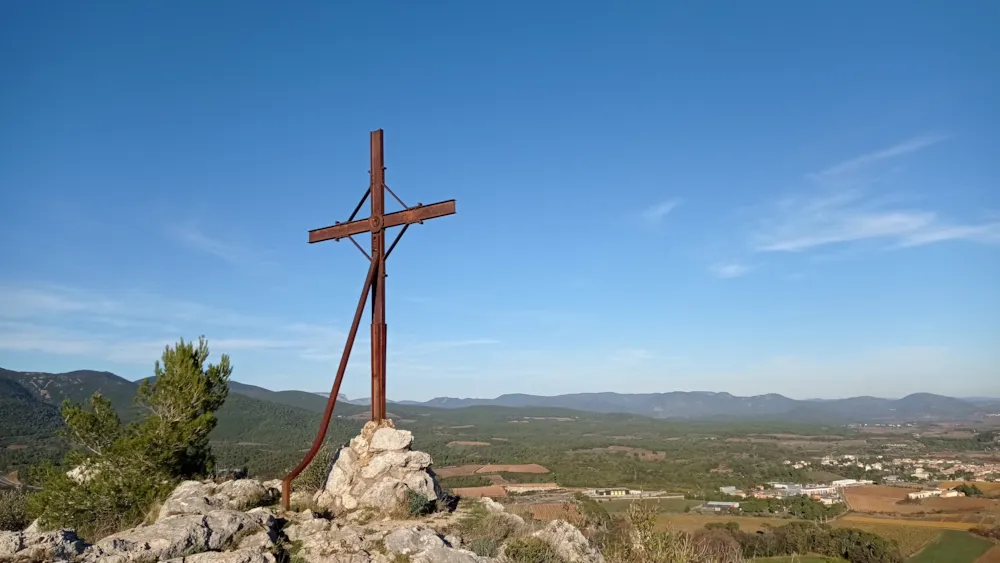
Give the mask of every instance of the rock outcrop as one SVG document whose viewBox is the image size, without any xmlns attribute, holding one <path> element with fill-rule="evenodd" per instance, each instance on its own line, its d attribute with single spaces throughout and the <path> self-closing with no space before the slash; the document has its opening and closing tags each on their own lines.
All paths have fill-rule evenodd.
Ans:
<svg viewBox="0 0 1000 563">
<path fill-rule="evenodd" d="M 273 483 L 264 484 L 254 479 L 240 479 L 217 484 L 212 482 L 190 481 L 182 482 L 163 503 L 158 515 L 158 520 L 172 515 L 195 514 L 207 514 L 217 509 L 245 510 L 264 504 L 269 504 L 277 500 L 281 490 L 269 485 Z"/>
<path fill-rule="evenodd" d="M 148 561 L 159 561 L 212 551 L 217 552 L 232 550 L 238 547 L 241 539 L 262 532 L 276 532 L 277 522 L 272 514 L 265 512 L 249 513 L 226 509 L 220 509 L 204 514 L 186 514 L 165 517 L 148 526 L 141 526 L 106 537 L 87 549 L 83 558 L 84 562 L 127 563 L 138 563 Z"/>
<path fill-rule="evenodd" d="M 349 445 L 340 449 L 336 456 L 324 487 L 315 495 L 314 500 L 319 506 L 330 510 L 337 515 L 363 508 L 369 508 L 386 514 L 394 512 L 405 504 L 409 491 L 431 501 L 441 498 L 441 490 L 431 469 L 432 460 L 428 453 L 410 450 L 413 437 L 409 431 L 395 429 L 389 420 L 378 423 L 373 421 L 366 424 L 359 435 L 351 440 Z"/>
<path fill-rule="evenodd" d="M 16 532 L 0 532 L 0 562 L 26 562 L 72 560 L 83 552 L 86 544 L 76 536 L 75 532 L 71 530 L 59 530 L 47 532 L 28 531 Z"/>
<path fill-rule="evenodd" d="M 546 527 L 534 533 L 533 536 L 541 539 L 553 547 L 554 551 L 567 563 L 604 563 L 604 558 L 594 547 L 590 545 L 579 529 L 565 521 L 559 520 L 553 520 Z"/>
<path fill-rule="evenodd" d="M 430 457 L 422 452 L 410 450 L 412 435 L 408 432 L 370 423 L 339 455 L 325 487 L 315 498 L 337 512 L 347 512 L 348 517 L 331 519 L 310 511 L 277 513 L 276 500 L 280 483 L 241 479 L 221 483 L 186 481 L 177 486 L 161 507 L 154 523 L 118 532 L 87 546 L 72 530 L 41 531 L 37 522 L 23 532 L 0 532 L 0 563 L 35 563 L 42 561 L 85 563 L 147 563 L 160 560 L 172 563 L 281 563 L 290 559 L 310 563 L 389 563 L 403 559 L 415 563 L 504 563 L 503 546 L 496 536 L 484 543 L 482 536 L 463 536 L 467 519 L 488 518 L 508 523 L 500 528 L 515 530 L 507 539 L 532 535 L 551 545 L 566 563 L 603 563 L 603 558 L 587 541 L 578 529 L 566 522 L 554 521 L 540 528 L 538 523 L 529 524 L 489 498 L 467 500 L 456 510 L 423 515 L 419 520 L 394 512 L 410 490 L 430 500 L 442 496 L 430 467 Z M 475 547 L 483 556 L 462 547 Z M 351 506 L 370 510 L 351 510 Z"/>
</svg>

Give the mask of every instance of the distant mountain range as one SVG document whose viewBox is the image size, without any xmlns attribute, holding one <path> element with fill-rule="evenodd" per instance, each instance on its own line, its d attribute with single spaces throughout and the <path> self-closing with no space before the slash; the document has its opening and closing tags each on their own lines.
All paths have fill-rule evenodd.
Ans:
<svg viewBox="0 0 1000 563">
<path fill-rule="evenodd" d="M 519 408 L 558 408 L 599 413 L 624 413 L 664 419 L 761 419 L 799 421 L 840 421 L 849 422 L 936 419 L 969 419 L 1000 412 L 1000 399 L 982 398 L 961 399 L 926 393 L 915 393 L 899 399 L 886 399 L 866 396 L 831 400 L 817 399 L 795 400 L 776 393 L 741 397 L 722 392 L 676 392 L 636 394 L 606 392 L 542 396 L 526 394 L 507 394 L 491 399 L 479 399 L 440 397 L 425 402 L 409 401 L 391 401 L 397 408 L 454 409 L 483 406 Z M 64 399 L 81 402 L 97 390 L 108 397 L 125 418 L 129 418 L 137 384 L 111 373 L 85 370 L 56 374 L 36 372 L 18 372 L 0 369 L 0 399 L 13 406 L 5 412 L 31 411 L 30 401 L 35 401 L 42 405 L 34 409 L 38 421 L 59 422 L 53 416 L 54 409 Z M 294 418 L 302 413 L 322 413 L 326 406 L 328 393 L 297 391 L 272 391 L 262 387 L 230 381 L 230 398 L 224 408 L 228 417 L 242 420 L 244 413 L 267 412 L 280 408 L 285 415 Z M 336 413 L 345 417 L 365 412 L 370 398 L 349 399 L 341 393 Z"/>
<path fill-rule="evenodd" d="M 809 421 L 857 421 L 943 419 L 966 419 L 1000 412 L 1000 399 L 980 397 L 961 399 L 926 393 L 915 393 L 899 399 L 888 399 L 865 396 L 842 399 L 817 399 L 795 400 L 776 393 L 745 397 L 736 396 L 723 392 L 676 392 L 641 394 L 625 394 L 605 392 L 541 396 L 526 394 L 505 394 L 493 399 L 439 397 L 425 402 L 409 401 L 388 401 L 400 405 L 448 409 L 466 408 L 475 406 L 532 407 L 562 408 L 599 413 L 626 413 L 659 418 L 704 419 L 745 418 L 764 418 Z M 365 398 L 348 402 L 358 405 L 367 405 L 371 399 Z"/>
</svg>

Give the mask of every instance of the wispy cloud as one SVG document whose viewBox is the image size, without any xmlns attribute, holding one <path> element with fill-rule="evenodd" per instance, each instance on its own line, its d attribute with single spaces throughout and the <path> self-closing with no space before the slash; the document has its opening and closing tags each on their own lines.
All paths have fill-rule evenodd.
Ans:
<svg viewBox="0 0 1000 563">
<path fill-rule="evenodd" d="M 275 353 L 287 358 L 315 363 L 336 362 L 341 356 L 346 339 L 346 332 L 333 324 L 296 321 L 238 313 L 188 301 L 141 293 L 131 293 L 112 298 L 65 286 L 41 285 L 30 287 L 0 284 L 0 350 L 86 357 L 124 364 L 150 364 L 162 354 L 164 347 L 174 344 L 179 337 L 194 338 L 203 333 L 207 334 L 213 350 L 229 353 L 240 352 Z M 499 344 L 493 338 L 470 338 L 427 342 L 401 337 L 394 340 L 390 353 L 390 364 L 414 365 L 415 359 L 437 357 L 464 348 Z M 370 357 L 369 340 L 362 329 L 353 346 L 351 367 L 361 371 Z"/>
<path fill-rule="evenodd" d="M 642 211 L 640 215 L 643 222 L 649 226 L 654 226 L 659 224 L 676 208 L 680 205 L 681 201 L 676 198 L 662 201 L 648 207 Z"/>
<path fill-rule="evenodd" d="M 203 229 L 194 223 L 189 222 L 170 226 L 167 231 L 170 236 L 180 243 L 192 249 L 209 254 L 233 264 L 246 264 L 254 261 L 255 256 L 252 250 L 248 247 L 207 234 Z"/>
<path fill-rule="evenodd" d="M 854 173 L 888 159 L 895 158 L 927 148 L 939 143 L 949 138 L 947 135 L 933 134 L 925 134 L 908 139 L 890 147 L 881 149 L 846 160 L 828 167 L 822 171 L 810 175 L 812 178 L 827 179 L 850 173 Z"/>
<path fill-rule="evenodd" d="M 743 276 L 749 273 L 752 269 L 752 267 L 741 263 L 729 262 L 731 263 L 718 263 L 713 265 L 710 269 L 712 274 L 720 278 L 729 279 Z"/>
<path fill-rule="evenodd" d="M 759 252 L 800 252 L 823 246 L 871 240 L 880 240 L 888 243 L 889 248 L 910 247 L 955 240 L 973 241 L 990 244 L 1000 243 L 1000 221 L 977 223 L 958 222 L 944 218 L 932 210 L 904 206 L 875 192 L 872 175 L 880 164 L 933 146 L 948 138 L 942 135 L 925 135 L 912 138 L 887 148 L 862 155 L 839 163 L 808 176 L 820 181 L 821 187 L 813 186 L 799 194 L 784 198 L 770 205 L 753 233 L 751 246 Z"/>
</svg>

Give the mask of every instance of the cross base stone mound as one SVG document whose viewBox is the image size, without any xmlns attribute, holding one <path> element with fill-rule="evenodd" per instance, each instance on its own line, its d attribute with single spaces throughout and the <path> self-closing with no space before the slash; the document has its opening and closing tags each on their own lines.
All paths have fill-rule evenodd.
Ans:
<svg viewBox="0 0 1000 563">
<path fill-rule="evenodd" d="M 319 506 L 330 510 L 337 515 L 364 508 L 373 509 L 383 513 L 389 513 L 404 507 L 409 491 L 432 501 L 442 498 L 442 493 L 431 467 L 432 461 L 430 455 L 424 452 L 410 450 L 413 438 L 411 431 L 395 429 L 390 420 L 367 422 L 359 434 L 338 451 L 324 487 L 316 493 L 314 500 Z"/>
</svg>

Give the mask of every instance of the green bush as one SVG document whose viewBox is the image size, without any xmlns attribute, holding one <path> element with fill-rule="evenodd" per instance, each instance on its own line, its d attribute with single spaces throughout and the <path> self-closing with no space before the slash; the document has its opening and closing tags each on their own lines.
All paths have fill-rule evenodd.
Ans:
<svg viewBox="0 0 1000 563">
<path fill-rule="evenodd" d="M 406 508 L 407 514 L 411 517 L 418 517 L 433 513 L 436 507 L 436 502 L 427 498 L 422 495 L 411 490 L 407 490 L 406 501 Z"/>
<path fill-rule="evenodd" d="M 228 395 L 228 380 L 232 370 L 227 356 L 223 355 L 218 365 L 205 365 L 210 351 L 203 336 L 197 345 L 181 341 L 172 349 L 168 346 L 154 368 L 155 379 L 142 381 L 135 401 L 145 416 L 124 427 L 109 401 L 96 392 L 90 400 L 89 409 L 64 401 L 61 411 L 66 427 L 65 436 L 74 446 L 60 468 L 47 463 L 35 469 L 33 477 L 43 489 L 28 498 L 29 511 L 39 517 L 43 528 L 74 528 L 81 537 L 91 541 L 142 522 L 156 505 L 183 479 L 200 478 L 211 474 L 214 467 L 208 436 L 216 424 L 215 411 L 219 409 Z M 66 468 L 73 468 L 71 477 Z"/>
<path fill-rule="evenodd" d="M 310 463 L 291 483 L 293 490 L 299 490 L 311 492 L 317 491 L 324 486 L 335 461 L 336 456 L 341 446 L 328 443 L 318 451 L 316 455 Z"/>
<path fill-rule="evenodd" d="M 507 559 L 513 563 L 563 563 L 563 559 L 557 554 L 552 546 L 543 540 L 533 537 L 527 537 L 513 540 L 506 544 L 504 552 Z"/>
<path fill-rule="evenodd" d="M 8 489 L 10 490 L 0 490 L 0 531 L 18 531 L 24 529 L 29 523 L 26 504 L 26 495 L 21 491 Z"/>
</svg>

